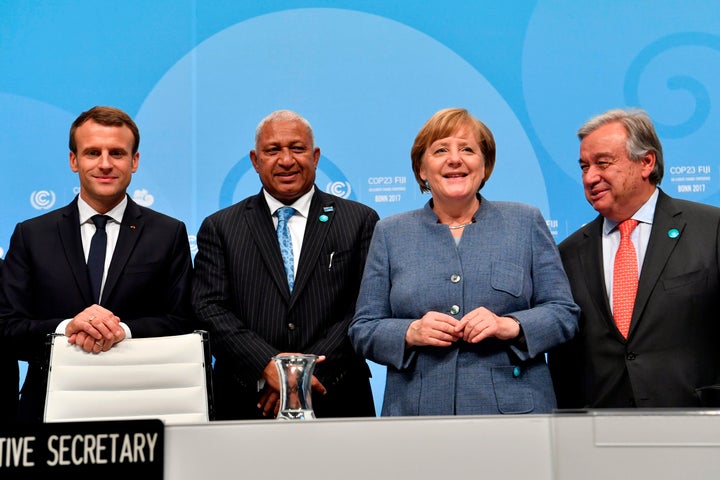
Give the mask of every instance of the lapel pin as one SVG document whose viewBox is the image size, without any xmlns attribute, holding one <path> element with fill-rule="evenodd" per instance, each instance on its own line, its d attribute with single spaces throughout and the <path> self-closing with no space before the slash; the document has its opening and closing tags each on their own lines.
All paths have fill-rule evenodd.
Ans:
<svg viewBox="0 0 720 480">
<path fill-rule="evenodd" d="M 326 215 L 323 214 L 318 217 L 320 222 L 327 222 L 329 219 L 330 218 Z"/>
<path fill-rule="evenodd" d="M 323 206 L 323 211 L 326 212 L 332 212 L 334 211 L 334 207 L 332 206 L 325 206 L 324 208 Z"/>
<path fill-rule="evenodd" d="M 130 229 L 134 229 L 133 230 L 137 227 L 134 225 L 130 225 Z"/>
<path fill-rule="evenodd" d="M 677 238 L 680 234 L 679 230 L 675 228 L 671 228 L 673 229 L 668 230 L 667 234 L 669 238 L 673 239 Z"/>
</svg>

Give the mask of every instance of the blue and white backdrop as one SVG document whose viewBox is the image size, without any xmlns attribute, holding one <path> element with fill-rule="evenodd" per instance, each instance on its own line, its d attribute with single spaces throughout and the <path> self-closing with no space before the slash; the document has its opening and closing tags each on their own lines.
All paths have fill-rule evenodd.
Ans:
<svg viewBox="0 0 720 480">
<path fill-rule="evenodd" d="M 314 0 L 217 1 L 183 0 L 72 1 L 0 0 L 0 257 L 4 256 L 14 224 L 70 202 L 79 186 L 68 165 L 67 133 L 75 116 L 94 105 L 114 105 L 134 116 L 141 130 L 140 167 L 129 189 L 135 201 L 186 221 L 193 248 L 194 234 L 205 216 L 260 190 L 260 184 L 248 158 L 258 120 L 279 107 L 296 110 L 311 121 L 322 153 L 317 182 L 321 189 L 371 205 L 382 217 L 421 206 L 427 198 L 419 193 L 410 169 L 409 150 L 417 130 L 432 113 L 447 106 L 464 106 L 490 126 L 498 145 L 497 167 L 483 192 L 488 198 L 520 201 L 539 206 L 558 242 L 595 215 L 583 198 L 577 159 L 576 129 L 589 117 L 613 107 L 640 106 L 653 116 L 666 151 L 666 174 L 662 187 L 671 195 L 720 206 L 718 149 L 720 81 L 720 0 L 677 0 L 591 1 L 529 0 L 506 2 L 471 0 Z M 374 391 L 380 405 L 385 373 L 374 364 Z"/>
</svg>

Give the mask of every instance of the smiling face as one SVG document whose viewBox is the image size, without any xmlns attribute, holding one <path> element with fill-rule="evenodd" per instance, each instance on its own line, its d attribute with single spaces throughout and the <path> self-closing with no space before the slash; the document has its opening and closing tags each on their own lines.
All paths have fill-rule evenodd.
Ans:
<svg viewBox="0 0 720 480">
<path fill-rule="evenodd" d="M 473 202 L 485 177 L 485 163 L 480 146 L 471 128 L 467 125 L 460 125 L 450 136 L 438 139 L 430 144 L 423 155 L 419 171 L 420 178 L 429 183 L 434 202 L 441 204 L 448 202 Z"/>
<path fill-rule="evenodd" d="M 130 183 L 132 175 L 138 168 L 139 152 L 132 153 L 135 140 L 133 133 L 127 126 L 108 126 L 102 125 L 92 120 L 88 120 L 75 129 L 74 136 L 77 153 L 71 151 L 69 158 L 72 171 L 78 173 L 80 184 L 80 197 L 99 213 L 105 213 L 117 205 L 124 198 L 127 187 Z"/>
<path fill-rule="evenodd" d="M 272 196 L 285 204 L 290 204 L 309 191 L 314 184 L 316 171 L 320 155 L 320 149 L 313 146 L 312 137 L 307 126 L 298 120 L 277 120 L 266 123 L 257 139 L 256 148 L 250 152 L 251 161 L 266 191 Z"/>
<path fill-rule="evenodd" d="M 647 200 L 656 188 L 648 179 L 655 165 L 655 153 L 647 152 L 639 161 L 634 161 L 629 158 L 627 150 L 628 132 L 620 122 L 612 122 L 601 126 L 584 137 L 580 146 L 580 158 L 579 162 L 582 172 L 582 180 L 586 198 L 596 211 L 606 218 L 616 221 L 622 221 L 631 217 Z"/>
</svg>

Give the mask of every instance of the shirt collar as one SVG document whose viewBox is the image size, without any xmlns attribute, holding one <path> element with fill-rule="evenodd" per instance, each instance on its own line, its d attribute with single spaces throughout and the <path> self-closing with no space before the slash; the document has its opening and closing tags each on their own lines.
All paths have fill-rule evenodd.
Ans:
<svg viewBox="0 0 720 480">
<path fill-rule="evenodd" d="M 95 211 L 92 207 L 79 196 L 78 197 L 78 203 L 79 219 L 81 225 L 89 221 L 92 216 L 99 214 L 99 212 Z M 127 204 L 127 196 L 124 196 L 121 202 L 105 214 L 118 224 L 121 224 Z"/>
<path fill-rule="evenodd" d="M 659 193 L 659 189 L 656 187 L 654 192 L 641 208 L 630 217 L 641 223 L 652 225 L 655 210 Z M 620 222 L 613 221 L 606 218 L 605 217 L 603 229 L 605 235 L 610 234 L 617 226 Z"/>
<path fill-rule="evenodd" d="M 301 215 L 306 218 L 308 217 L 312 197 L 315 191 L 314 185 L 307 193 L 303 195 L 290 205 L 286 205 L 273 197 L 263 188 L 264 197 L 273 216 L 278 209 L 284 206 L 288 206 L 292 207 Z"/>
</svg>

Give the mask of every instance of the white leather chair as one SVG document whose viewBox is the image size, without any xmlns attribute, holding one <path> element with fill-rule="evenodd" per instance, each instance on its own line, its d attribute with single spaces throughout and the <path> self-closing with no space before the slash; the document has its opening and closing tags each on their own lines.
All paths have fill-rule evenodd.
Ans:
<svg viewBox="0 0 720 480">
<path fill-rule="evenodd" d="M 125 339 L 108 351 L 98 354 L 87 353 L 77 346 L 67 342 L 67 338 L 61 335 L 50 335 L 48 376 L 44 420 L 50 422 L 95 421 L 107 420 L 160 419 L 166 424 L 207 423 L 212 417 L 211 359 L 207 331 L 197 331 L 189 334 L 161 337 Z"/>
</svg>

